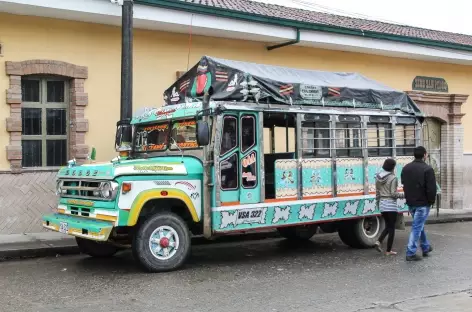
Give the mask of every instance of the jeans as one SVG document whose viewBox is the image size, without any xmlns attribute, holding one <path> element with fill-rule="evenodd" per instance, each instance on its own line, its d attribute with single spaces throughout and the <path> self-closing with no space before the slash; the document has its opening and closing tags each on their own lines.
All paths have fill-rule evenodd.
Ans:
<svg viewBox="0 0 472 312">
<path fill-rule="evenodd" d="M 410 212 L 413 216 L 413 220 L 407 248 L 406 256 L 412 256 L 416 254 L 418 240 L 420 240 L 423 252 L 429 252 L 430 244 L 427 238 L 425 233 L 424 226 L 429 214 L 430 208 L 429 206 L 423 206 L 421 207 L 410 207 Z"/>
</svg>

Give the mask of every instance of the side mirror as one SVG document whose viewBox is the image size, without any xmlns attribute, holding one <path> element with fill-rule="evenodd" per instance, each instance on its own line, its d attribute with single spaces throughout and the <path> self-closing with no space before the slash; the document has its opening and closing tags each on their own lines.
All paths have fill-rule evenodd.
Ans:
<svg viewBox="0 0 472 312">
<path fill-rule="evenodd" d="M 129 119 L 125 120 L 121 120 L 117 122 L 117 126 L 115 140 L 115 150 L 118 152 L 122 152 L 131 151 L 132 133 L 132 127 Z"/>
<path fill-rule="evenodd" d="M 200 120 L 198 121 L 197 122 L 196 128 L 197 136 L 197 142 L 199 146 L 206 146 L 209 144 L 210 140 L 210 132 L 208 123 L 204 121 Z"/>
</svg>

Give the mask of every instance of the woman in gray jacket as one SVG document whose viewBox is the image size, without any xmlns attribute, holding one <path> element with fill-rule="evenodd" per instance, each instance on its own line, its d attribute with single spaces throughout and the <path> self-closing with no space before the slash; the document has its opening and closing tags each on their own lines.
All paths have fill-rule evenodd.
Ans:
<svg viewBox="0 0 472 312">
<path fill-rule="evenodd" d="M 394 172 L 396 161 L 388 157 L 385 161 L 382 167 L 382 171 L 377 174 L 375 178 L 376 180 L 376 201 L 378 206 L 385 221 L 386 226 L 375 245 L 375 248 L 380 252 L 382 252 L 381 244 L 388 234 L 388 237 L 386 255 L 395 255 L 398 253 L 392 250 L 395 233 L 395 228 L 398 212 L 397 199 L 404 197 L 404 194 L 397 192 L 398 186 L 398 180 Z"/>
</svg>

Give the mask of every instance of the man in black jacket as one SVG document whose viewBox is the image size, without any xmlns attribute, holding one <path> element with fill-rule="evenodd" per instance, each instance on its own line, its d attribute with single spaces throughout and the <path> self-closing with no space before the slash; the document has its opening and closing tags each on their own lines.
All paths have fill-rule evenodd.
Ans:
<svg viewBox="0 0 472 312">
<path fill-rule="evenodd" d="M 406 202 L 413 217 L 412 226 L 407 248 L 406 261 L 415 261 L 423 259 L 416 254 L 418 240 L 420 240 L 424 258 L 432 251 L 432 247 L 427 239 L 424 226 L 429 214 L 430 209 L 435 201 L 437 192 L 435 175 L 433 168 L 425 163 L 427 153 L 424 147 L 420 146 L 415 148 L 414 153 L 415 160 L 404 167 L 401 174 L 401 182 L 403 186 Z"/>
</svg>

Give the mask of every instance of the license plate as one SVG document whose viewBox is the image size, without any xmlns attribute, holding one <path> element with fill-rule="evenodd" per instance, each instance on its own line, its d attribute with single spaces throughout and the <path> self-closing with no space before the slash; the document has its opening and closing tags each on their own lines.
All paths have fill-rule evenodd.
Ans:
<svg viewBox="0 0 472 312">
<path fill-rule="evenodd" d="M 262 221 L 265 221 L 265 216 L 266 208 L 253 208 L 251 209 L 238 210 L 237 213 L 237 217 L 236 224 L 255 223 L 265 223 Z"/>
<path fill-rule="evenodd" d="M 59 231 L 59 232 L 64 233 L 66 233 L 67 235 L 68 231 L 68 223 L 66 222 L 60 222 Z"/>
</svg>

